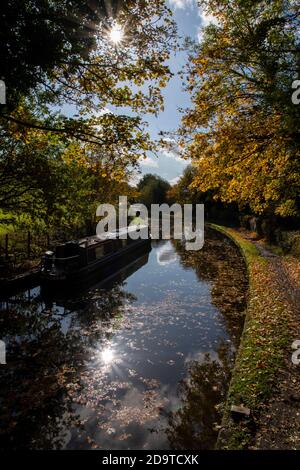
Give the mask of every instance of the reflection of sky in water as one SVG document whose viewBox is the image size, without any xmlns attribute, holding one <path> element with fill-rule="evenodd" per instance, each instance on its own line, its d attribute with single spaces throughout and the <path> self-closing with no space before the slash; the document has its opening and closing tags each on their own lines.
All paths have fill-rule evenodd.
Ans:
<svg viewBox="0 0 300 470">
<path fill-rule="evenodd" d="M 168 265 L 177 261 L 178 260 L 178 256 L 174 250 L 173 246 L 172 246 L 171 242 L 165 242 L 161 247 L 156 250 L 156 257 L 157 263 L 161 266 L 163 266 Z"/>
<path fill-rule="evenodd" d="M 90 371 L 87 375 L 87 386 L 93 397 L 97 396 L 97 388 L 103 386 L 108 392 L 105 396 L 102 422 L 93 438 L 103 446 L 109 448 L 125 448 L 129 447 L 142 448 L 168 448 L 165 433 L 157 431 L 166 425 L 165 414 L 179 407 L 180 401 L 177 392 L 177 383 L 186 376 L 186 359 L 200 358 L 200 353 L 211 352 L 214 356 L 221 339 L 227 339 L 222 318 L 216 308 L 212 306 L 210 296 L 210 286 L 207 282 L 200 283 L 193 269 L 184 269 L 178 261 L 178 256 L 170 242 L 163 242 L 151 251 L 147 264 L 128 278 L 125 283 L 125 290 L 135 295 L 136 301 L 125 304 L 123 322 L 109 343 L 100 345 L 95 351 L 95 360 L 89 363 Z M 100 381 L 100 385 L 94 374 L 96 368 Z M 71 447 L 76 444 L 73 440 Z M 151 428 L 156 431 L 150 433 Z M 161 407 L 165 413 L 161 413 Z"/>
<path fill-rule="evenodd" d="M 206 352 L 210 353 L 211 359 L 219 361 L 219 349 L 222 344 L 230 344 L 223 317 L 211 300 L 211 284 L 206 281 L 200 281 L 193 269 L 182 266 L 172 243 L 168 241 L 154 244 L 147 263 L 131 274 L 125 281 L 122 291 L 130 295 L 124 298 L 117 307 L 113 292 L 109 301 L 113 306 L 110 310 L 118 312 L 111 317 L 105 312 L 104 291 L 93 289 L 74 302 L 64 306 L 51 304 L 36 309 L 40 315 L 49 315 L 49 330 L 54 319 L 59 321 L 61 331 L 67 344 L 68 335 L 78 332 L 81 342 L 84 336 L 84 357 L 81 365 L 66 385 L 67 395 L 64 399 L 70 401 L 74 415 L 78 413 L 80 425 L 62 425 L 54 438 L 62 437 L 60 446 L 68 448 L 103 448 L 112 449 L 145 448 L 166 449 L 170 446 L 165 430 L 168 425 L 168 413 L 177 411 L 181 405 L 178 383 L 187 376 L 187 369 L 192 360 L 202 364 Z M 66 419 L 64 415 L 50 417 L 62 422 Z M 34 297 L 39 297 L 39 289 L 31 292 Z"/>
</svg>

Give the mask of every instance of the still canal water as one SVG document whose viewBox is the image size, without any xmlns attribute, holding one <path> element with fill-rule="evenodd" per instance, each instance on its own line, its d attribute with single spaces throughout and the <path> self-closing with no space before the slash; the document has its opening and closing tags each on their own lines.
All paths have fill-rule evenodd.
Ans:
<svg viewBox="0 0 300 470">
<path fill-rule="evenodd" d="M 88 289 L 56 297 L 46 295 L 39 286 L 2 300 L 0 313 L 1 337 L 7 344 L 7 366 L 1 366 L 0 396 L 1 433 L 0 444 L 1 448 L 62 449 L 209 449 L 214 447 L 221 418 L 220 408 L 226 393 L 235 350 L 238 344 L 243 321 L 247 283 L 244 263 L 235 246 L 216 232 L 207 230 L 204 249 L 198 252 L 187 252 L 179 242 L 165 241 L 153 242 L 151 251 L 129 265 L 108 285 L 93 286 Z"/>
</svg>

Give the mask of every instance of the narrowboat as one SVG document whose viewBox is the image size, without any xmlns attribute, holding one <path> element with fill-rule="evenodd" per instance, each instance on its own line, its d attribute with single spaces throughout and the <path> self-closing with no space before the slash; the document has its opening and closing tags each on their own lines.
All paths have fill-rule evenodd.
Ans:
<svg viewBox="0 0 300 470">
<path fill-rule="evenodd" d="M 96 235 L 75 241 L 71 241 L 57 245 L 54 251 L 47 251 L 43 256 L 40 269 L 40 274 L 42 282 L 50 283 L 57 286 L 61 285 L 79 283 L 89 280 L 95 276 L 103 278 L 110 276 L 119 269 L 120 263 L 126 261 L 126 257 L 133 256 L 139 257 L 143 251 L 151 249 L 151 238 L 150 233 L 147 239 L 140 239 L 135 240 L 130 237 L 130 232 L 134 228 L 125 228 L 107 234 L 100 238 Z M 126 238 L 121 237 L 125 232 Z"/>
<path fill-rule="evenodd" d="M 115 265 L 111 275 L 101 276 L 101 272 L 95 276 L 91 277 L 87 282 L 83 281 L 76 285 L 76 289 L 74 289 L 74 284 L 63 284 L 63 288 L 53 288 L 52 283 L 41 283 L 41 295 L 46 305 L 50 308 L 55 304 L 70 310 L 76 309 L 77 301 L 79 310 L 83 299 L 89 291 L 93 291 L 99 289 L 110 289 L 115 286 L 121 284 L 130 276 L 136 272 L 148 263 L 151 247 L 146 248 L 144 247 L 140 254 L 137 256 L 133 253 L 125 256 L 117 266 Z"/>
</svg>

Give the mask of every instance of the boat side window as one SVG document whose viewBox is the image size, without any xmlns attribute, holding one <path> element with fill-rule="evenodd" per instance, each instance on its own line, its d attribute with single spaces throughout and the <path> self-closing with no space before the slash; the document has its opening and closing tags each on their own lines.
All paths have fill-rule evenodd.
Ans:
<svg viewBox="0 0 300 470">
<path fill-rule="evenodd" d="M 88 262 L 91 262 L 95 260 L 96 259 L 95 250 L 90 248 L 88 250 Z"/>
<path fill-rule="evenodd" d="M 108 241 L 107 240 L 103 246 L 104 248 L 104 255 L 109 254 L 113 252 L 113 240 L 109 240 Z"/>
<path fill-rule="evenodd" d="M 101 245 L 97 246 L 95 250 L 96 255 L 96 259 L 98 259 L 102 257 L 103 257 L 104 253 L 104 247 L 102 243 Z"/>
<path fill-rule="evenodd" d="M 113 239 L 112 241 L 111 239 L 111 250 L 110 248 L 111 253 L 116 253 L 114 252 L 118 251 L 119 247 L 118 246 L 118 241 L 117 239 Z"/>
</svg>

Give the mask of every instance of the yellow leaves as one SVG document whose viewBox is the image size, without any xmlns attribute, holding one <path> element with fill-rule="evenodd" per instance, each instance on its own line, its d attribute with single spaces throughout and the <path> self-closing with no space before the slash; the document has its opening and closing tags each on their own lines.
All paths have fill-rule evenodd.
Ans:
<svg viewBox="0 0 300 470">
<path fill-rule="evenodd" d="M 216 113 L 214 126 L 207 130 L 199 131 L 194 134 L 193 142 L 189 145 L 187 155 L 195 162 L 199 176 L 193 181 L 193 188 L 203 192 L 211 189 L 218 190 L 219 197 L 225 202 L 237 201 L 241 205 L 249 205 L 257 213 L 262 213 L 272 206 L 279 216 L 296 215 L 296 207 L 288 193 L 294 188 L 294 193 L 300 189 L 299 168 L 297 171 L 297 163 L 280 137 L 269 139 L 269 135 L 276 135 L 278 127 L 278 117 L 271 115 L 267 117 L 259 113 L 239 118 L 238 112 L 234 106 L 227 106 L 222 108 L 222 113 Z M 191 127 L 197 118 L 196 112 L 185 117 L 184 124 Z M 206 108 L 205 104 L 199 107 L 199 112 Z"/>
<path fill-rule="evenodd" d="M 267 210 L 283 216 L 296 215 L 296 208 L 293 202 L 299 198 L 300 184 L 299 144 L 295 141 L 298 125 L 295 121 L 295 109 L 289 112 L 289 96 L 284 96 L 287 78 L 275 77 L 270 65 L 275 61 L 270 51 L 264 50 L 263 56 L 258 49 L 260 40 L 249 27 L 249 21 L 253 20 L 257 27 L 261 20 L 266 28 L 266 24 L 260 15 L 251 16 L 245 21 L 244 11 L 240 11 L 240 5 L 236 4 L 236 11 L 231 10 L 229 15 L 226 7 L 220 12 L 215 2 L 209 2 L 214 15 L 220 20 L 216 31 L 212 27 L 204 36 L 199 49 L 190 64 L 189 89 L 191 93 L 192 108 L 186 112 L 183 118 L 181 132 L 190 143 L 186 154 L 196 163 L 198 172 L 202 176 L 194 180 L 193 187 L 201 192 L 205 189 L 217 189 L 219 197 L 226 201 L 235 201 L 239 204 L 248 205 L 254 212 L 261 213 Z M 274 53 L 279 50 L 279 37 L 270 35 L 267 40 L 274 41 Z M 270 14 L 270 5 L 265 5 L 263 9 L 266 16 Z M 289 70 L 291 56 L 290 55 L 286 64 Z M 282 54 L 280 60 L 283 65 L 285 60 Z M 287 33 L 282 30 L 282 38 Z M 282 16 L 287 13 L 281 10 Z"/>
<path fill-rule="evenodd" d="M 295 201 L 296 200 L 288 199 L 282 203 L 276 208 L 275 213 L 280 216 L 285 217 L 290 217 L 297 216 L 298 213 Z"/>
<path fill-rule="evenodd" d="M 63 160 L 68 164 L 75 162 L 81 166 L 88 166 L 88 160 L 85 147 L 81 144 L 77 142 L 71 142 L 66 148 L 63 153 Z"/>
</svg>

